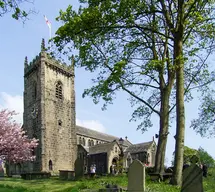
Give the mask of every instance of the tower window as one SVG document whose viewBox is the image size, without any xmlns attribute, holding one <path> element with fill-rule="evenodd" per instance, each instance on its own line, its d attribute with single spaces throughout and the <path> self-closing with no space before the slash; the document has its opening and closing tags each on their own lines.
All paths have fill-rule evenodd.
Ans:
<svg viewBox="0 0 215 192">
<path fill-rule="evenodd" d="M 59 80 L 56 85 L 56 98 L 61 99 L 62 99 L 62 84 Z"/>
<path fill-rule="evenodd" d="M 62 126 L 62 121 L 60 120 L 58 120 L 58 126 Z"/>
<path fill-rule="evenodd" d="M 53 165 L 51 159 L 49 162 L 49 170 L 52 171 L 53 169 Z"/>
</svg>

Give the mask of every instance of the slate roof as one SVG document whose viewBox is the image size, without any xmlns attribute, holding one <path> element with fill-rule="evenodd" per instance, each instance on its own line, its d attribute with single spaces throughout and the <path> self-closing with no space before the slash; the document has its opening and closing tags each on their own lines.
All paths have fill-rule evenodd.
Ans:
<svg viewBox="0 0 215 192">
<path fill-rule="evenodd" d="M 126 150 L 126 152 L 135 153 L 146 151 L 148 150 L 153 143 L 155 141 L 149 141 L 151 142 L 147 142 L 136 144 L 130 145 Z"/>
<path fill-rule="evenodd" d="M 107 152 L 110 150 L 110 147 L 111 149 L 116 142 L 111 142 L 109 143 L 105 143 L 89 147 L 89 155 L 94 154 L 102 153 Z"/>
<path fill-rule="evenodd" d="M 120 138 L 107 134 L 100 132 L 90 129 L 76 125 L 76 128 L 77 134 L 92 138 L 97 139 L 104 140 L 102 141 L 110 142 L 115 141 L 113 140 L 119 141 Z M 129 140 L 124 140 L 123 145 L 129 146 L 133 144 L 128 141 Z"/>
</svg>

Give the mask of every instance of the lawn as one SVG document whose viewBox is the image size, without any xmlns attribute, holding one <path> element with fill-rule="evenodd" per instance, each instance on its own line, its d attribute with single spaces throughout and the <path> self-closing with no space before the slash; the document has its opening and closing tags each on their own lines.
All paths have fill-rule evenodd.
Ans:
<svg viewBox="0 0 215 192">
<path fill-rule="evenodd" d="M 62 181 L 57 178 L 46 179 L 40 180 L 24 180 L 16 178 L 4 178 L 4 180 L 0 180 L 0 192 L 75 192 L 86 191 L 90 192 L 100 188 L 105 188 L 105 183 L 116 184 L 123 187 L 127 187 L 127 176 L 113 176 L 111 177 L 103 177 L 95 179 L 84 179 L 77 181 Z M 146 180 L 146 188 L 150 190 L 150 192 L 180 192 L 179 188 L 169 185 L 166 183 L 161 183 L 151 182 L 148 177 Z M 215 170 L 209 172 L 212 175 L 205 179 L 204 180 L 204 192 L 214 192 L 215 186 Z"/>
<path fill-rule="evenodd" d="M 6 179 L 0 181 L 0 192 L 53 192 L 73 192 L 86 191 L 86 189 L 90 189 L 87 191 L 93 191 L 93 189 L 97 190 L 95 189 L 105 188 L 105 183 L 116 184 L 119 186 L 123 187 L 127 187 L 127 177 L 125 176 L 117 176 L 113 177 L 103 177 L 95 179 L 84 179 L 77 181 L 62 181 L 57 178 L 46 179 L 40 180 L 30 180 L 32 181 L 13 178 L 4 178 Z M 163 192 L 161 191 L 170 192 L 179 192 L 180 190 L 175 187 L 167 185 L 168 184 L 163 183 L 161 184 L 157 183 L 147 182 L 148 183 L 147 188 L 154 189 L 151 191 L 156 191 Z"/>
</svg>

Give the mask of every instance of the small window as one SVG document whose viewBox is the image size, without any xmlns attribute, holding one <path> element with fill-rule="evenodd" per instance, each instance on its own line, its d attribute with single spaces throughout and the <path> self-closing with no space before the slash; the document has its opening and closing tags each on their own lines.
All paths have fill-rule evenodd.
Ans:
<svg viewBox="0 0 215 192">
<path fill-rule="evenodd" d="M 52 171 L 53 169 L 53 165 L 51 159 L 49 162 L 49 170 Z"/>
<path fill-rule="evenodd" d="M 115 147 L 115 153 L 117 153 L 117 147 Z"/>
<path fill-rule="evenodd" d="M 88 146 L 91 146 L 91 142 L 89 138 L 88 142 Z"/>
<path fill-rule="evenodd" d="M 84 147 L 86 145 L 85 140 L 85 138 L 83 138 L 83 142 L 82 143 Z"/>
<path fill-rule="evenodd" d="M 60 126 L 62 126 L 62 121 L 60 120 L 58 120 L 58 126 L 62 127 Z"/>
<path fill-rule="evenodd" d="M 61 99 L 62 99 L 62 84 L 59 80 L 56 85 L 56 98 Z"/>
<path fill-rule="evenodd" d="M 97 146 L 99 143 L 97 140 L 96 142 Z"/>
<path fill-rule="evenodd" d="M 94 142 L 95 141 L 91 140 L 91 145 L 94 146 Z"/>
</svg>

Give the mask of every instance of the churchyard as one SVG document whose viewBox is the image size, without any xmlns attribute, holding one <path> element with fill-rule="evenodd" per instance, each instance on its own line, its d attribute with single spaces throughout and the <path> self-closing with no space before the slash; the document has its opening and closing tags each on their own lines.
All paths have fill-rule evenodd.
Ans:
<svg viewBox="0 0 215 192">
<path fill-rule="evenodd" d="M 70 181 L 60 180 L 59 177 L 52 177 L 48 179 L 26 180 L 19 178 L 12 178 L 2 177 L 0 181 L 0 192 L 52 192 L 104 192 L 109 192 L 128 191 L 132 192 L 136 191 L 147 192 L 193 192 L 191 191 L 200 192 L 213 192 L 215 188 L 215 169 L 213 168 L 210 169 L 207 178 L 203 178 L 201 169 L 195 164 L 195 158 L 190 167 L 184 170 L 183 183 L 181 188 L 174 186 L 168 184 L 169 180 L 163 181 L 165 182 L 152 181 L 149 175 L 147 174 L 143 165 L 140 161 L 136 160 L 132 163 L 128 175 L 124 174 L 116 176 L 100 176 L 93 178 L 86 178 L 82 177 L 74 181 Z M 121 190 L 113 190 L 116 187 Z"/>
</svg>

